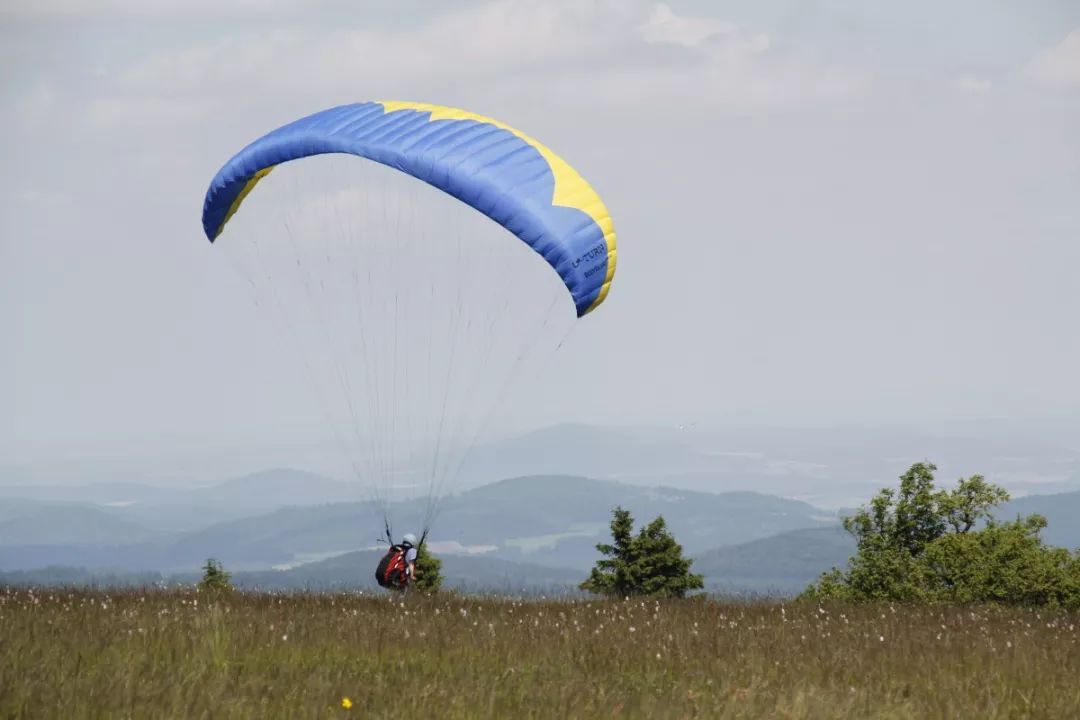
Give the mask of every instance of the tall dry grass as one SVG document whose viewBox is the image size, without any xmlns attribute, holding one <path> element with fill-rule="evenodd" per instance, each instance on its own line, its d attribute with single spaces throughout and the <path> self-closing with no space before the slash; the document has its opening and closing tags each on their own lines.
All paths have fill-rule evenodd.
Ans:
<svg viewBox="0 0 1080 720">
<path fill-rule="evenodd" d="M 449 597 L 409 599 L 403 603 L 368 596 L 239 594 L 216 601 L 195 592 L 96 592 L 0 590 L 0 717 L 15 718 L 694 718 L 1080 718 L 1080 618 L 1075 614 L 975 607 L 823 606 L 812 604 L 728 604 L 709 601 L 548 602 Z"/>
</svg>

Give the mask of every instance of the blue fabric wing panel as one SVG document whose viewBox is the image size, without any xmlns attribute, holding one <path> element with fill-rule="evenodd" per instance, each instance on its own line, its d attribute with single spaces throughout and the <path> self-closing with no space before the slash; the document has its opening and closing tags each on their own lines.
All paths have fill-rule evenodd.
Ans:
<svg viewBox="0 0 1080 720">
<path fill-rule="evenodd" d="M 245 147 L 225 164 L 212 181 L 205 198 L 202 218 L 204 230 L 211 243 L 221 234 L 229 218 L 263 175 L 276 165 L 304 157 L 328 153 L 350 153 L 397 169 L 439 188 L 498 222 L 540 254 L 562 278 L 581 317 L 601 302 L 607 291 L 614 265 L 614 232 L 608 233 L 582 208 L 553 205 L 556 181 L 552 165 L 537 146 L 510 129 L 476 119 L 433 119 L 431 110 L 405 108 L 387 112 L 382 103 L 368 102 L 331 108 L 280 127 Z"/>
</svg>

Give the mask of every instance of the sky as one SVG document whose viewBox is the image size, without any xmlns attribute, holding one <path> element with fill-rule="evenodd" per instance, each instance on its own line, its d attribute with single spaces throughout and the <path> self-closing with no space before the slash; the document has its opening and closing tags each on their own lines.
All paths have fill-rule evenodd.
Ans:
<svg viewBox="0 0 1080 720">
<path fill-rule="evenodd" d="M 604 197 L 619 236 L 619 266 L 608 301 L 585 320 L 543 375 L 515 395 L 513 412 L 520 427 L 557 422 L 933 423 L 943 419 L 1076 417 L 1080 406 L 1080 282 L 1080 5 L 1073 0 L 952 0 L 870 3 L 863 0 L 587 1 L 303 0 L 0 0 L 0 215 L 0 464 L 30 463 L 61 456 L 151 454 L 212 445 L 285 442 L 317 424 L 312 402 L 277 356 L 271 332 L 242 300 L 235 276 L 201 233 L 200 212 L 207 183 L 223 162 L 247 142 L 290 119 L 340 103 L 390 97 L 463 107 L 522 128 L 568 159 Z"/>
</svg>

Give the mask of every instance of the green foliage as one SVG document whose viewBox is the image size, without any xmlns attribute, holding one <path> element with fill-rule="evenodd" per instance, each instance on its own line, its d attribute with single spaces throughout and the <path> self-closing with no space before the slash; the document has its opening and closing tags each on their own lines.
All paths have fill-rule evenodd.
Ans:
<svg viewBox="0 0 1080 720">
<path fill-rule="evenodd" d="M 844 571 L 834 567 L 803 593 L 806 597 L 857 600 L 905 600 L 1003 603 L 1016 605 L 1080 607 L 1080 553 L 1046 546 L 1039 535 L 1047 523 L 1042 516 L 1032 515 L 1001 524 L 992 517 L 993 508 L 1009 500 L 1008 492 L 977 475 L 959 481 L 952 491 L 934 489 L 934 464 L 917 463 L 901 476 L 899 490 L 882 489 L 869 505 L 843 521 L 845 529 L 856 538 L 857 552 Z"/>
<path fill-rule="evenodd" d="M 434 593 L 440 590 L 443 579 L 441 572 L 442 562 L 430 553 L 425 543 L 419 546 L 415 564 L 416 570 L 416 576 L 412 584 L 416 590 L 426 593 Z"/>
<path fill-rule="evenodd" d="M 691 560 L 683 557 L 681 547 L 667 529 L 663 517 L 659 516 L 641 530 L 637 536 L 633 536 L 633 520 L 629 511 L 619 507 L 614 510 L 611 525 L 613 544 L 597 544 L 597 550 L 608 557 L 598 560 L 588 579 L 580 584 L 579 588 L 598 594 L 616 596 L 684 597 L 688 591 L 703 588 L 703 576 L 690 573 Z"/>
<path fill-rule="evenodd" d="M 199 585 L 200 589 L 203 591 L 215 593 L 228 592 L 232 590 L 231 577 L 218 560 L 212 558 L 207 560 L 203 568 L 203 577 Z"/>
<path fill-rule="evenodd" d="M 939 501 L 941 510 L 947 522 L 956 533 L 968 533 L 980 519 L 991 519 L 990 509 L 1008 501 L 1010 496 L 1003 488 L 987 483 L 981 475 L 976 475 L 969 478 L 960 480 L 956 489 L 950 493 L 942 493 Z"/>
</svg>

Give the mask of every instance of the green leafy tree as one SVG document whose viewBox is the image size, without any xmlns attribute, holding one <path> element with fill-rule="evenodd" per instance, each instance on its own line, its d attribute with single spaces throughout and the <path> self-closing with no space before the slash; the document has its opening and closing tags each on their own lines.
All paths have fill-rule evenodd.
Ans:
<svg viewBox="0 0 1080 720">
<path fill-rule="evenodd" d="M 916 463 L 901 477 L 900 488 L 896 496 L 892 514 L 893 524 L 892 542 L 911 556 L 917 556 L 927 544 L 941 536 L 946 530 L 946 523 L 942 512 L 940 494 L 935 491 L 933 472 L 937 469 L 933 464 Z"/>
<path fill-rule="evenodd" d="M 999 602 L 1011 604 L 1080 606 L 1080 554 L 1046 546 L 1039 535 L 1047 521 L 1037 514 L 1003 523 L 996 522 L 991 511 L 1010 497 L 1006 491 L 977 475 L 959 481 L 952 491 L 934 489 L 934 464 L 917 463 L 901 477 L 899 491 L 883 488 L 868 505 L 843 521 L 844 527 L 856 538 L 857 550 L 845 570 L 835 568 L 821 576 L 804 594 L 809 597 L 860 600 L 919 600 L 972 602 Z"/>
<path fill-rule="evenodd" d="M 233 589 L 231 582 L 231 575 L 223 567 L 220 561 L 212 558 L 207 560 L 203 568 L 203 576 L 199 586 L 202 591 L 215 593 L 228 592 Z"/>
<path fill-rule="evenodd" d="M 660 516 L 641 529 L 638 535 L 633 535 L 633 519 L 629 511 L 619 507 L 614 510 L 611 523 L 612 543 L 600 543 L 595 548 L 606 557 L 598 560 L 588 579 L 580 584 L 580 588 L 597 594 L 621 596 L 684 597 L 688 591 L 703 588 L 703 576 L 690 573 L 691 560 L 683 557 L 682 548 L 667 529 L 665 520 Z"/>
<path fill-rule="evenodd" d="M 426 543 L 419 545 L 416 563 L 416 576 L 412 586 L 417 590 L 427 593 L 434 593 L 440 590 L 443 580 L 441 573 L 441 561 L 429 552 Z"/>
<path fill-rule="evenodd" d="M 1003 488 L 987 483 L 982 475 L 976 475 L 966 479 L 961 479 L 955 489 L 948 493 L 940 493 L 939 505 L 947 523 L 955 533 L 963 534 L 971 531 L 978 521 L 992 519 L 991 509 L 1009 500 L 1009 495 Z"/>
<path fill-rule="evenodd" d="M 991 522 L 985 529 L 976 532 L 952 533 L 927 547 L 924 561 L 929 588 L 934 599 L 967 602 L 985 601 L 1024 605 L 1068 604 L 1067 584 L 1071 554 L 1065 549 L 1044 546 L 1039 534 L 1047 522 L 1042 516 L 1032 515 L 1013 522 L 999 524 Z"/>
</svg>

